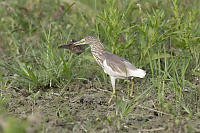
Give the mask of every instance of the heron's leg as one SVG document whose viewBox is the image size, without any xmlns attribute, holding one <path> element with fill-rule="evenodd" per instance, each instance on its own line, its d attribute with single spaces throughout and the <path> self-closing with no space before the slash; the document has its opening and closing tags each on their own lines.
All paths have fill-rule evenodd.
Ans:
<svg viewBox="0 0 200 133">
<path fill-rule="evenodd" d="M 113 96 L 114 98 L 115 92 L 115 82 L 116 78 L 111 76 L 110 77 L 113 90 L 112 96 L 111 97 L 108 102 L 108 104 L 110 104 L 112 100 Z"/>
<path fill-rule="evenodd" d="M 131 79 L 131 84 L 130 97 L 133 98 L 134 97 L 133 94 L 133 89 L 134 83 Z"/>
</svg>

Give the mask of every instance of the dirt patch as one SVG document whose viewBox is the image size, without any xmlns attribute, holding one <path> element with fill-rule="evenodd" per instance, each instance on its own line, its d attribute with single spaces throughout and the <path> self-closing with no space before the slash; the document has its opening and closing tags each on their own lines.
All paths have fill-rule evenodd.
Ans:
<svg viewBox="0 0 200 133">
<path fill-rule="evenodd" d="M 117 105 L 116 98 L 110 105 L 106 104 L 111 95 L 112 91 L 107 91 L 111 88 L 109 84 L 103 84 L 102 87 L 94 87 L 98 83 L 88 84 L 81 83 L 77 84 L 73 83 L 70 86 L 62 90 L 49 89 L 47 92 L 41 91 L 34 100 L 30 94 L 23 95 L 27 92 L 21 90 L 17 92 L 13 89 L 7 89 L 5 93 L 9 94 L 10 100 L 7 109 L 10 115 L 14 116 L 23 120 L 25 120 L 29 122 L 27 129 L 28 132 L 38 132 L 42 131 L 49 132 L 112 132 L 127 132 L 138 131 L 147 132 L 151 131 L 162 132 L 175 132 L 180 131 L 184 132 L 186 127 L 191 126 L 183 120 L 177 122 L 173 116 L 163 114 L 154 110 L 151 110 L 153 107 L 151 100 L 147 100 L 142 104 L 132 109 L 129 114 L 122 118 L 123 111 L 117 110 Z M 126 90 L 123 85 L 119 86 L 117 99 L 120 101 L 123 99 L 123 95 L 127 95 Z M 144 108 L 147 104 L 149 108 Z M 193 123 L 197 121 L 189 121 Z"/>
</svg>

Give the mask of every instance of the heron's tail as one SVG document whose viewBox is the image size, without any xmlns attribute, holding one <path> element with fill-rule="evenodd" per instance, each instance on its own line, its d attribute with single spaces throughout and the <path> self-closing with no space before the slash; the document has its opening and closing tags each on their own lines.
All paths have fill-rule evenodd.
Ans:
<svg viewBox="0 0 200 133">
<path fill-rule="evenodd" d="M 142 78 L 144 78 L 146 74 L 147 73 L 143 70 L 141 69 L 138 69 L 134 70 L 129 70 L 128 74 L 129 72 L 129 76 L 137 77 Z"/>
</svg>

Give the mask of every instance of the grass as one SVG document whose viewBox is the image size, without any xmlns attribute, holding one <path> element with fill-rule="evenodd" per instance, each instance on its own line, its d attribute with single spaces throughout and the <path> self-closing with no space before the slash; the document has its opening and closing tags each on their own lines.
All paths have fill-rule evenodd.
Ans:
<svg viewBox="0 0 200 133">
<path fill-rule="evenodd" d="M 186 0 L 181 1 L 175 0 L 154 1 L 152 0 L 134 2 L 136 1 L 107 0 L 103 2 L 95 0 L 72 1 L 74 0 L 40 1 L 29 1 L 19 0 L 18 2 L 10 1 L 0 1 L 0 13 L 1 17 L 0 24 L 0 105 L 4 113 L 0 113 L 0 119 L 5 120 L 8 126 L 3 126 L 0 122 L 0 131 L 5 132 L 14 132 L 11 130 L 8 131 L 13 122 L 19 119 L 25 123 L 20 126 L 20 130 L 28 132 L 53 132 L 57 131 L 64 132 L 129 132 L 133 131 L 144 132 L 152 131 L 159 132 L 199 132 L 200 117 L 199 113 L 200 109 L 200 88 L 199 84 L 200 70 L 200 49 L 199 0 L 194 0 L 189 2 Z M 104 45 L 107 50 L 129 60 L 132 64 L 147 71 L 145 79 L 134 79 L 134 99 L 129 98 L 129 91 L 130 83 L 125 83 L 120 79 L 117 84 L 117 95 L 110 106 L 106 104 L 112 93 L 109 77 L 105 75 L 103 70 L 97 65 L 90 52 L 90 48 L 85 48 L 85 52 L 79 55 L 70 52 L 70 51 L 57 49 L 59 45 L 66 44 L 69 40 L 74 39 L 78 40 L 88 35 L 92 35 L 98 38 Z M 9 123 L 10 116 L 12 120 Z M 12 130 L 17 127 L 11 127 Z"/>
</svg>

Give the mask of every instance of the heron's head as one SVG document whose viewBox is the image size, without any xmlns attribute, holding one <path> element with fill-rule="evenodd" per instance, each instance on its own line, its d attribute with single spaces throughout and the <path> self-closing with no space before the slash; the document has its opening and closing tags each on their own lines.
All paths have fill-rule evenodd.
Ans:
<svg viewBox="0 0 200 133">
<path fill-rule="evenodd" d="M 89 36 L 88 37 L 81 39 L 81 40 L 74 43 L 73 42 L 74 46 L 83 45 L 87 44 L 92 45 L 97 42 L 99 42 L 95 37 Z"/>
</svg>

